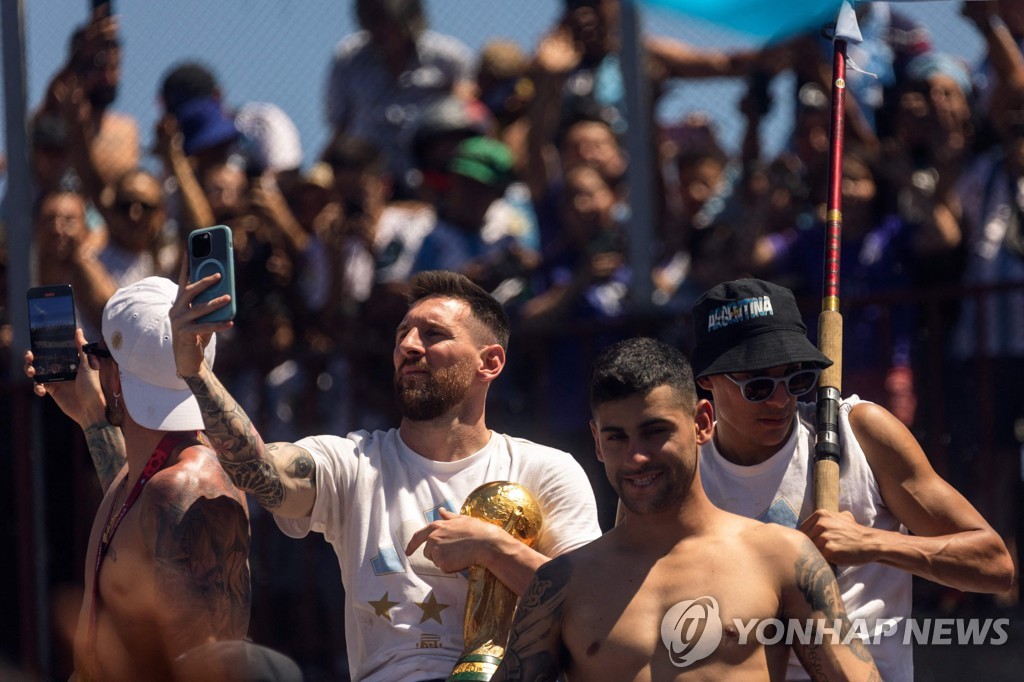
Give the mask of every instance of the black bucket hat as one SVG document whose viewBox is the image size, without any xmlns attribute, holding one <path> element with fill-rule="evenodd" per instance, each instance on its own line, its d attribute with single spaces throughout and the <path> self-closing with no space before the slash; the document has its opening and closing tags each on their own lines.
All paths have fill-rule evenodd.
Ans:
<svg viewBox="0 0 1024 682">
<path fill-rule="evenodd" d="M 800 363 L 808 367 L 826 368 L 834 363 L 810 342 L 793 294 L 789 289 L 758 279 L 743 279 L 720 284 L 702 294 L 693 307 L 693 321 L 696 341 L 691 363 L 696 377 L 735 372 L 756 371 L 778 366 Z"/>
</svg>

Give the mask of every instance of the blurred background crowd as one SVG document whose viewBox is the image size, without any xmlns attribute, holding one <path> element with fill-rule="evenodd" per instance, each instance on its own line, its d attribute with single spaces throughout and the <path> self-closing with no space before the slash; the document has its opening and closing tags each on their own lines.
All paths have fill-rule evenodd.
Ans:
<svg viewBox="0 0 1024 682">
<path fill-rule="evenodd" d="M 431 27 L 446 5 L 412 0 L 339 0 L 354 26 L 299 86 L 316 93 L 323 132 L 316 144 L 303 143 L 292 101 L 239 101 L 221 74 L 239 69 L 228 51 L 213 59 L 183 50 L 148 84 L 160 108 L 152 131 L 119 107 L 123 68 L 148 58 L 144 39 L 124 45 L 118 16 L 97 12 L 64 37 L 63 59 L 37 101 L 28 102 L 34 284 L 72 283 L 86 339 L 97 340 L 101 307 L 116 288 L 153 274 L 177 278 L 186 237 L 192 229 L 223 223 L 233 228 L 238 313 L 235 328 L 219 337 L 216 372 L 269 441 L 394 426 L 391 353 L 406 281 L 419 270 L 462 271 L 501 300 L 514 320 L 509 367 L 490 396 L 493 427 L 573 452 L 591 476 L 607 528 L 615 503 L 592 454 L 585 389 L 589 361 L 608 343 L 643 332 L 690 349 L 690 307 L 699 293 L 720 281 L 753 274 L 795 291 L 813 334 L 820 305 L 830 111 L 831 44 L 816 31 L 764 47 L 697 45 L 645 24 L 640 48 L 646 110 L 664 113 L 664 101 L 686 102 L 677 116 L 651 115 L 646 170 L 653 181 L 639 193 L 625 142 L 629 126 L 619 0 L 548 0 L 550 20 L 529 44 L 507 36 L 481 3 L 473 20 L 491 36 L 477 48 Z M 959 2 L 952 17 L 983 46 L 979 57 L 937 47 L 934 27 L 896 3 L 858 5 L 863 42 L 851 47 L 843 164 L 842 310 L 844 318 L 844 391 L 884 404 L 915 432 L 941 473 L 968 496 L 1013 548 L 1019 536 L 1024 401 L 1024 2 Z M 34 652 L 57 677 L 70 670 L 66 635 L 77 614 L 86 536 L 100 493 L 81 434 L 52 404 L 33 404 L 10 348 L 20 291 L 0 296 L 3 461 L 4 536 L 10 546 L 45 533 L 46 547 L 22 547 L 22 559 L 4 562 L 4 603 L 20 606 L 3 624 L 1 656 L 18 661 L 35 640 L 25 625 L 54 632 L 50 650 Z M 253 639 L 293 655 L 311 679 L 338 679 L 345 666 L 338 567 L 325 542 L 286 540 L 253 503 Z M 25 449 L 42 454 L 42 518 L 25 521 Z M 919 592 L 923 608 L 946 610 L 996 608 L 936 588 Z M 637 246 L 634 195 L 648 199 L 645 243 Z M 28 612 L 32 589 L 45 594 L 45 616 Z M 714 112 L 724 107 L 733 113 L 726 127 Z M 5 230 L 0 269 L 8 266 Z"/>
</svg>

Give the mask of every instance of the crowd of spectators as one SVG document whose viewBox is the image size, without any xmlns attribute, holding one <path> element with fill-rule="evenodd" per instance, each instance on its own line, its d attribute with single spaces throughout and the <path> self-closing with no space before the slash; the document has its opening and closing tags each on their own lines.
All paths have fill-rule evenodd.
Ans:
<svg viewBox="0 0 1024 682">
<path fill-rule="evenodd" d="M 395 423 L 388 357 L 407 279 L 421 269 L 459 270 L 503 301 L 512 317 L 519 360 L 494 396 L 493 413 L 536 440 L 572 450 L 592 475 L 607 526 L 614 506 L 592 461 L 584 387 L 588 362 L 603 345 L 643 330 L 689 348 L 686 318 L 696 294 L 722 281 L 752 274 L 793 288 L 814 330 L 821 287 L 829 129 L 831 49 L 816 33 L 759 50 L 726 53 L 649 35 L 642 43 L 654 101 L 670 79 L 734 78 L 743 82 L 744 137 L 738 154 L 725 151 L 714 121 L 699 113 L 657 128 L 650 147 L 657 178 L 652 272 L 632 272 L 627 247 L 631 216 L 618 0 L 564 0 L 564 14 L 533 50 L 495 38 L 477 55 L 455 38 L 430 31 L 419 0 L 352 0 L 361 30 L 339 42 L 322 92 L 330 142 L 321 150 L 301 150 L 294 125 L 279 104 L 258 101 L 233 106 L 212 65 L 192 60 L 170 65 L 157 89 L 164 113 L 155 135 L 160 173 L 142 170 L 138 126 L 115 109 L 121 62 L 117 19 L 99 12 L 71 38 L 67 59 L 30 118 L 38 282 L 33 284 L 72 283 L 86 339 L 96 340 L 101 307 L 116 288 L 154 274 L 177 278 L 186 236 L 195 228 L 224 223 L 233 229 L 238 313 L 234 328 L 218 340 L 218 373 L 269 442 Z M 950 478 L 1006 537 L 1014 533 L 1013 500 L 1024 421 L 1024 287 L 998 287 L 1024 281 L 1024 2 L 965 2 L 963 12 L 986 42 L 985 62 L 974 65 L 932 48 L 928 29 L 881 2 L 858 5 L 865 40 L 850 55 L 869 76 L 851 70 L 842 176 L 843 207 L 844 391 L 883 404 L 916 431 L 939 428 L 949 451 Z M 761 154 L 760 124 L 773 107 L 770 82 L 784 73 L 795 74 L 793 133 L 782 151 L 770 159 Z M 288 576 L 332 569 L 291 565 L 267 578 L 279 603 L 298 589 Z M 291 631 L 300 649 L 307 627 L 340 638 L 340 610 Z M 987 447 L 997 488 L 981 489 L 975 464 Z M 259 551 L 282 541 L 272 529 L 254 543 L 254 579 L 260 580 Z M 940 299 L 940 315 L 926 314 L 924 292 L 971 293 Z M 649 277 L 654 297 L 638 307 L 630 285 Z M 979 400 L 975 388 L 982 379 L 995 388 L 998 401 Z M 945 394 L 944 418 L 923 408 Z M 260 598 L 254 598 L 254 628 L 259 628 Z"/>
</svg>

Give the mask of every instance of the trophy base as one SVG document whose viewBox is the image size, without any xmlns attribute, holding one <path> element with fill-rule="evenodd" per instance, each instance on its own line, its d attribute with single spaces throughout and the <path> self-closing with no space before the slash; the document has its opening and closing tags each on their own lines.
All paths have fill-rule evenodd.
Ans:
<svg viewBox="0 0 1024 682">
<path fill-rule="evenodd" d="M 489 682 L 496 671 L 501 662 L 501 658 L 491 655 L 476 653 L 470 653 L 460 658 L 446 682 Z"/>
</svg>

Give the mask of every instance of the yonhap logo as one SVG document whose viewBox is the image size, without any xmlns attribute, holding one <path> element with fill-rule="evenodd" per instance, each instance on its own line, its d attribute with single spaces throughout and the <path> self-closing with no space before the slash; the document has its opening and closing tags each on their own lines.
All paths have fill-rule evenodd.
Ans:
<svg viewBox="0 0 1024 682">
<path fill-rule="evenodd" d="M 662 641 L 668 650 L 670 660 L 675 667 L 686 667 L 710 655 L 720 644 L 722 636 L 722 625 L 717 601 L 713 597 L 705 596 L 692 600 L 681 601 L 670 608 L 663 618 L 661 625 Z"/>
</svg>

